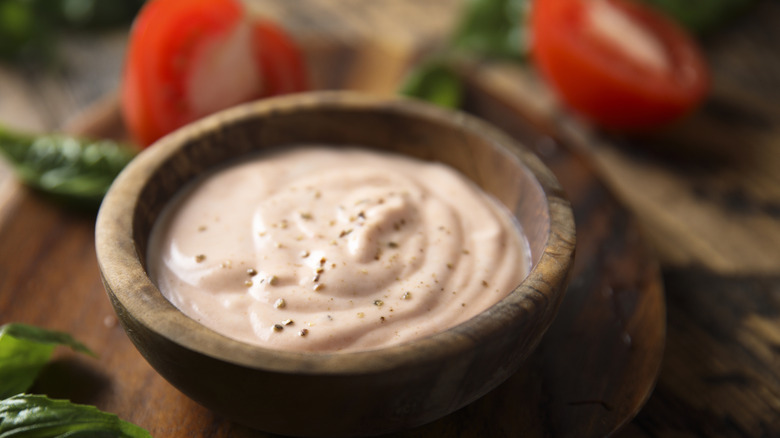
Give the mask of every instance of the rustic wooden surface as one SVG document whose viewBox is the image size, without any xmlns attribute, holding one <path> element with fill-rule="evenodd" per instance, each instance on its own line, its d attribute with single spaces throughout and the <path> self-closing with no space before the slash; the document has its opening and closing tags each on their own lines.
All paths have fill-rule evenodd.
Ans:
<svg viewBox="0 0 780 438">
<path fill-rule="evenodd" d="M 648 139 L 622 138 L 591 131 L 560 110 L 530 69 L 515 66 L 481 65 L 467 73 L 483 109 L 503 105 L 523 115 L 543 132 L 553 132 L 577 152 L 579 170 L 595 168 L 601 180 L 634 214 L 661 264 L 668 308 L 666 345 L 658 385 L 643 410 L 617 436 L 653 437 L 658 436 L 777 436 L 780 432 L 780 226 L 779 136 L 780 58 L 775 45 L 780 39 L 780 3 L 764 0 L 733 25 L 703 41 L 714 73 L 714 90 L 703 111 L 676 128 Z M 21 189 L 0 162 L 0 321 L 18 320 L 74 332 L 97 350 L 120 346 L 115 354 L 104 353 L 99 362 L 62 352 L 37 385 L 53 395 L 93 403 L 149 427 L 153 424 L 155 436 L 186 436 L 197 430 L 204 436 L 250 436 L 249 432 L 204 410 L 171 388 L 142 361 L 119 329 L 95 273 L 91 217 L 64 211 Z M 412 1 L 388 0 L 330 2 L 326 0 L 286 1 L 263 1 L 264 13 L 282 19 L 309 49 L 309 59 L 323 66 L 315 78 L 318 83 L 389 94 L 403 73 L 403 67 L 436 44 L 452 25 L 459 0 Z M 67 58 L 60 72 L 46 73 L 26 68 L 0 66 L 0 121 L 12 126 L 44 131 L 67 125 L 79 112 L 117 87 L 125 33 L 120 30 L 97 38 L 73 35 L 62 42 Z M 448 417 L 437 429 L 444 436 L 479 436 L 496 418 L 472 423 Z M 572 401 L 571 405 L 613 413 L 620 407 L 591 398 Z M 466 407 L 465 418 L 480 418 L 478 411 L 502 400 L 500 391 L 486 396 L 487 402 Z M 523 430 L 504 425 L 498 436 L 518 436 Z M 570 380 L 588 380 L 592 375 L 557 371 Z M 614 317 L 631 302 L 611 301 Z M 632 271 L 612 259 L 613 275 Z M 632 241 L 641 254 L 642 240 L 618 241 L 630 250 Z M 557 417 L 546 417 L 543 424 L 554 427 Z M 407 436 L 424 436 L 433 429 L 422 429 Z M 549 142 L 541 141 L 541 153 L 550 152 Z M 561 333 L 576 341 L 577 332 Z M 82 269 L 60 269 L 75 264 Z"/>
<path fill-rule="evenodd" d="M 594 131 L 562 111 L 531 69 L 505 65 L 476 65 L 467 73 L 480 92 L 498 96 L 539 125 L 558 133 L 595 164 L 603 180 L 639 218 L 644 232 L 663 265 L 668 311 L 667 344 L 659 382 L 649 403 L 620 436 L 780 436 L 780 205 L 780 61 L 775 45 L 780 39 L 780 3 L 764 1 L 731 26 L 703 41 L 713 74 L 713 91 L 701 110 L 685 122 L 645 138 L 627 138 Z"/>
</svg>

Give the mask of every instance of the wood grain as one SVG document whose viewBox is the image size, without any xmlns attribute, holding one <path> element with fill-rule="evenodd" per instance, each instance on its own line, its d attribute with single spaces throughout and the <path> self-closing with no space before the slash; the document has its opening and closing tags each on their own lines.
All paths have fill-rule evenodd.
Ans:
<svg viewBox="0 0 780 438">
<path fill-rule="evenodd" d="M 576 212 L 581 217 L 593 215 L 593 231 L 577 248 L 584 256 L 578 259 L 577 273 L 561 318 L 528 366 L 500 388 L 474 404 L 439 421 L 398 436 L 453 436 L 518 435 L 523 430 L 527 436 L 601 436 L 617 428 L 639 409 L 652 387 L 663 342 L 663 300 L 655 266 L 639 238 L 623 239 L 636 233 L 634 222 L 596 180 L 591 168 L 561 147 L 550 156 L 570 190 L 585 182 L 588 189 L 576 192 L 577 196 L 586 195 Z M 64 352 L 38 383 L 37 390 L 94 404 L 148 428 L 155 436 L 256 436 L 254 432 L 218 417 L 187 399 L 156 374 L 143 360 L 120 331 L 99 286 L 92 249 L 91 220 L 49 205 L 23 190 L 21 204 L 2 226 L 11 235 L 45 239 L 45 243 L 32 242 L 23 251 L 29 256 L 17 258 L 18 240 L 10 239 L 0 255 L 0 265 L 14 258 L 15 283 L 3 285 L 2 296 L 14 297 L 9 291 L 30 278 L 41 277 L 47 268 L 36 261 L 56 262 L 59 270 L 54 284 L 22 289 L 26 302 L 0 307 L 2 320 L 20 320 L 71 331 L 102 354 L 98 363 Z M 298 24 L 309 60 L 318 60 L 313 74 L 317 85 L 327 88 L 349 87 L 377 94 L 391 93 L 407 65 L 430 47 L 414 33 L 424 28 L 437 30 L 425 37 L 434 44 L 456 13 L 441 2 L 437 13 L 415 14 L 420 10 L 398 2 L 386 3 L 381 14 L 363 11 L 385 25 L 369 26 L 355 18 L 341 18 L 342 22 L 354 23 L 352 34 L 326 40 L 305 32 L 305 23 L 320 22 L 310 17 L 357 13 L 358 9 L 334 9 L 332 2 L 311 2 L 312 9 L 288 8 L 277 2 L 284 21 Z M 67 123 L 71 131 L 103 136 L 116 133 L 118 114 L 110 96 L 84 117 Z M 55 307 L 36 308 L 35 303 L 44 302 L 53 288 L 57 297 L 69 297 Z M 405 13 L 425 22 L 425 26 L 407 27 L 397 18 Z M 28 224 L 41 229 L 60 228 L 39 237 L 26 229 Z M 618 276 L 620 259 L 638 267 Z M 585 378 L 571 373 L 570 363 L 582 364 Z M 24 219 L 29 215 L 48 219 L 39 224 Z M 51 94 L 47 98 L 56 100 L 66 106 L 75 104 Z M 607 360 L 614 354 L 627 360 L 618 362 Z M 587 279 L 580 272 L 596 269 Z M 609 225 L 613 220 L 622 225 L 614 229 Z M 68 253 L 77 245 L 78 257 Z M 371 33 L 378 28 L 388 33 Z M 580 260 L 591 260 L 587 266 Z"/>
<path fill-rule="evenodd" d="M 594 130 L 561 108 L 534 70 L 525 66 L 485 64 L 468 66 L 466 76 L 484 93 L 500 96 L 528 119 L 563 138 L 581 154 L 588 157 L 609 188 L 638 216 L 643 232 L 663 265 L 668 302 L 668 334 L 660 378 L 653 396 L 635 420 L 619 436 L 633 437 L 678 436 L 776 436 L 780 431 L 780 375 L 778 371 L 780 328 L 780 215 L 780 178 L 777 173 L 780 117 L 777 107 L 780 58 L 770 48 L 778 37 L 780 10 L 777 3 L 764 1 L 740 20 L 704 42 L 714 79 L 712 93 L 699 112 L 676 125 L 647 137 L 628 137 Z"/>
<path fill-rule="evenodd" d="M 780 5 L 775 0 L 759 0 L 747 14 L 703 41 L 713 70 L 715 92 L 696 123 L 685 123 L 667 137 L 677 141 L 654 140 L 686 154 L 670 154 L 634 146 L 633 141 L 592 131 L 555 107 L 553 97 L 531 70 L 505 65 L 489 65 L 478 72 L 480 87 L 497 88 L 525 118 L 544 132 L 573 135 L 564 143 L 593 165 L 587 167 L 637 218 L 643 235 L 662 263 L 668 308 L 668 334 L 658 385 L 644 409 L 617 437 L 777 436 L 780 432 L 780 385 L 778 328 L 780 324 L 780 260 L 775 243 L 778 224 L 777 102 L 780 97 L 780 56 L 776 48 L 780 26 Z M 50 289 L 42 293 L 33 286 L 33 278 L 43 275 L 43 268 L 32 269 L 18 264 L 15 258 L 53 261 L 44 255 L 31 256 L 19 231 L 28 236 L 30 245 L 46 253 L 36 241 L 44 231 L 28 231 L 24 222 L 36 223 L 35 215 L 51 216 L 42 226 L 89 221 L 27 196 L 0 166 L 0 222 L 16 231 L 3 232 L 0 287 L 0 316 L 42 323 L 51 328 L 76 329 L 97 350 L 128 343 L 120 329 L 104 327 L 103 319 L 111 314 L 98 286 L 45 283 Z M 338 6 L 365 0 L 258 0 L 272 17 L 291 23 L 302 42 L 311 46 L 310 60 L 325 67 L 316 76 L 318 83 L 347 88 L 354 79 L 347 71 L 363 52 L 364 38 L 385 44 L 385 29 L 412 34 L 414 54 L 389 57 L 405 63 L 434 48 L 454 20 L 460 0 L 371 0 L 377 11 L 356 23 L 354 15 Z M 56 383 L 63 396 L 82 386 L 78 398 L 117 412 L 124 401 L 136 404 L 125 413 L 154 430 L 157 436 L 185 436 L 194 429 L 204 436 L 251 436 L 250 432 L 216 417 L 171 389 L 131 350 L 119 359 L 105 359 L 110 365 L 62 354 L 57 366 L 73 383 Z M 114 91 L 119 81 L 123 43 L 109 35 L 110 45 L 103 38 L 75 39 L 74 44 L 94 52 L 78 66 L 65 55 L 65 69 L 54 73 L 0 66 L 0 121 L 31 130 L 53 130 L 104 95 Z M 83 323 L 58 314 L 37 314 L 36 305 L 63 294 L 78 303 L 89 290 L 96 295 L 86 299 L 96 316 Z M 481 436 L 483 424 L 448 417 L 445 424 L 429 426 L 447 436 Z M 55 244 L 48 246 L 61 263 L 79 259 Z M 501 423 L 507 437 L 521 434 L 503 416 L 484 423 Z M 31 210 L 32 218 L 16 219 L 12 205 Z M 102 71 L 101 81 L 83 79 L 90 68 Z M 542 380 L 530 373 L 530 390 L 541 391 Z M 85 269 L 95 269 L 91 254 L 84 248 Z M 532 417 L 531 411 L 510 410 L 510 416 Z M 434 429 L 423 428 L 406 434 L 421 437 Z M 475 404 L 465 409 L 475 413 L 491 406 Z M 576 166 L 570 171 L 560 168 L 576 182 Z M 372 84 L 387 93 L 391 83 Z M 373 32 L 372 19 L 386 22 Z M 128 370 L 141 362 L 137 375 Z M 585 193 L 585 188 L 576 186 L 572 193 Z M 90 384 L 92 377 L 99 377 L 99 384 Z M 24 275 L 25 280 L 6 277 Z"/>
<path fill-rule="evenodd" d="M 647 398 L 657 374 L 664 333 L 664 303 L 656 266 L 637 233 L 635 223 L 595 178 L 588 164 L 561 145 L 555 146 L 532 131 L 514 131 L 523 142 L 543 148 L 545 158 L 571 193 L 583 240 L 579 244 L 575 277 L 556 323 L 528 364 L 505 384 L 473 404 L 441 420 L 396 436 L 449 436 L 456 430 L 461 436 L 514 435 L 523 430 L 527 436 L 602 436 L 611 432 L 633 416 Z M 251 436 L 255 433 L 212 414 L 182 396 L 149 367 L 117 327 L 100 286 L 92 250 L 92 217 L 81 217 L 48 204 L 32 194 L 25 194 L 23 203 L 2 229 L 9 241 L 0 252 L 0 266 L 13 266 L 13 284 L 2 284 L 2 295 L 15 301 L 2 303 L 2 320 L 20 320 L 71 331 L 103 355 L 97 364 L 67 353 L 47 373 L 36 389 L 57 396 L 72 396 L 60 382 L 80 377 L 88 383 L 80 401 L 97 405 L 149 429 L 155 436 L 167 436 L 173 429 L 188 436 Z M 492 106 L 501 104 L 487 100 L 471 109 L 490 119 Z M 21 289 L 22 299 L 13 290 L 37 277 L 48 283 Z M 53 288 L 62 300 L 50 306 L 34 304 L 44 302 Z M 114 110 L 108 108 L 108 118 L 101 110 L 89 116 L 109 124 Z M 101 124 L 84 123 L 80 125 L 101 129 Z M 50 266 L 57 266 L 57 272 L 45 275 Z M 39 234 L 32 233 L 28 227 L 47 231 Z M 29 240 L 20 257 L 21 241 Z M 578 373 L 573 373 L 572 364 L 576 362 Z M 41 221 L 29 221 L 29 215 Z"/>
<path fill-rule="evenodd" d="M 616 202 L 611 193 L 594 177 L 593 164 L 543 126 L 533 124 L 513 101 L 502 94 L 494 94 L 483 84 L 475 80 L 468 82 L 466 109 L 489 120 L 535 150 L 556 175 L 572 201 L 579 235 L 574 276 L 558 318 L 544 340 L 539 353 L 542 368 L 541 378 L 553 388 L 541 398 L 550 398 L 544 409 L 549 417 L 539 436 L 607 436 L 639 410 L 650 393 L 661 362 L 665 336 L 665 304 L 658 265 L 643 239 L 636 220 Z M 570 365 L 577 363 L 576 372 Z"/>
<path fill-rule="evenodd" d="M 579 223 L 585 226 L 573 285 L 561 308 L 562 315 L 527 366 L 505 384 L 476 403 L 437 422 L 398 436 L 448 436 L 448 431 L 459 430 L 462 436 L 480 436 L 486 429 L 500 434 L 523 430 L 536 436 L 602 436 L 629 419 L 643 403 L 654 383 L 663 342 L 663 300 L 655 265 L 637 235 L 634 223 L 595 179 L 586 165 L 562 147 L 553 152 L 548 148 L 546 158 L 560 171 L 566 169 L 564 184 L 575 186 L 589 185 L 580 202 L 574 201 Z M 68 330 L 102 354 L 98 363 L 64 352 L 38 383 L 38 390 L 57 396 L 94 404 L 148 428 L 155 436 L 165 436 L 177 426 L 189 436 L 220 436 L 251 432 L 212 414 L 182 396 L 146 364 L 116 324 L 99 281 L 93 253 L 92 218 L 61 209 L 30 193 L 23 193 L 23 202 L 0 230 L 4 243 L 0 257 L 0 266 L 6 267 L 1 297 L 2 321 L 22 321 Z M 582 374 L 571 372 L 573 363 Z"/>
</svg>

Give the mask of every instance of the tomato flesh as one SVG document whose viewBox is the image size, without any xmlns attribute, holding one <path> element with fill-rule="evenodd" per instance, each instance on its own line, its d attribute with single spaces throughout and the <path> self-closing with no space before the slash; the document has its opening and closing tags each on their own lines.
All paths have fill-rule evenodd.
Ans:
<svg viewBox="0 0 780 438">
<path fill-rule="evenodd" d="M 306 73 L 299 50 L 285 33 L 270 22 L 249 17 L 241 4 L 235 0 L 155 0 L 148 2 L 137 18 L 132 30 L 125 65 L 121 98 L 122 113 L 129 131 L 136 141 L 145 146 L 179 127 L 211 113 L 239 103 L 270 95 L 300 91 L 307 88 Z"/>
<path fill-rule="evenodd" d="M 225 35 L 206 44 L 193 56 L 186 82 L 186 94 L 191 111 L 195 116 L 203 116 L 228 107 L 247 98 L 247 96 L 259 96 L 259 92 L 263 89 L 263 80 L 258 63 L 253 61 L 254 56 L 252 40 L 252 31 L 246 22 L 241 22 Z M 216 83 L 214 78 L 230 78 Z"/>
<path fill-rule="evenodd" d="M 605 128 L 624 130 L 644 130 L 668 123 L 681 117 L 692 110 L 706 95 L 709 83 L 706 65 L 694 42 L 674 23 L 642 5 L 622 0 L 536 0 L 532 14 L 533 57 L 542 74 L 566 104 L 588 119 Z"/>
</svg>

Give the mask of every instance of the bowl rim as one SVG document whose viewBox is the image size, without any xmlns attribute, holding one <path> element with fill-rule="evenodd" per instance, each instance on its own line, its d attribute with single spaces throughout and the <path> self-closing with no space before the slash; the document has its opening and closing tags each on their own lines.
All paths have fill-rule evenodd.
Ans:
<svg viewBox="0 0 780 438">
<path fill-rule="evenodd" d="M 121 306 L 125 315 L 160 336 L 189 350 L 236 365 L 269 371 L 337 375 L 376 373 L 398 367 L 433 362 L 466 352 L 481 341 L 470 334 L 477 331 L 500 336 L 500 328 L 520 314 L 539 311 L 554 313 L 547 320 L 548 327 L 564 295 L 564 287 L 573 262 L 575 237 L 573 212 L 557 179 L 539 158 L 515 140 L 487 123 L 463 112 L 447 110 L 422 102 L 404 98 L 385 98 L 344 91 L 325 91 L 301 93 L 259 100 L 224 110 L 181 128 L 164 137 L 138 155 L 120 174 L 105 197 L 97 217 L 95 234 L 98 265 L 107 292 L 115 308 Z M 134 214 L 125 214 L 137 209 L 140 195 L 155 172 L 184 145 L 206 133 L 216 131 L 229 124 L 271 115 L 275 117 L 313 108 L 326 108 L 390 112 L 424 119 L 469 131 L 516 157 L 534 178 L 543 192 L 550 224 L 543 252 L 524 280 L 502 300 L 468 320 L 439 333 L 404 343 L 371 350 L 340 352 L 300 352 L 271 349 L 228 338 L 198 323 L 173 306 L 148 278 L 134 243 Z M 154 291 L 150 297 L 140 297 L 132 292 L 141 288 Z M 149 312 L 149 300 L 164 311 L 165 317 L 159 318 L 158 311 Z M 547 308 L 539 309 L 538 299 L 548 302 Z M 551 284 L 548 278 L 556 278 L 562 285 Z"/>
</svg>

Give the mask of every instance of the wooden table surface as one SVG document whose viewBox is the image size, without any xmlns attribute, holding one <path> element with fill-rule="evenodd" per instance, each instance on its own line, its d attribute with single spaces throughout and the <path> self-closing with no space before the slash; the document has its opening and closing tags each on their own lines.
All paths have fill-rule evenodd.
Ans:
<svg viewBox="0 0 780 438">
<path fill-rule="evenodd" d="M 744 17 L 703 41 L 713 72 L 713 92 L 700 112 L 684 123 L 650 138 L 626 138 L 595 132 L 564 113 L 528 66 L 473 64 L 466 74 L 488 93 L 498 94 L 536 124 L 555 131 L 596 167 L 601 179 L 639 220 L 647 243 L 653 248 L 662 267 L 667 304 L 667 338 L 660 375 L 654 393 L 638 416 L 616 435 L 621 437 L 780 436 L 780 103 L 780 2 L 761 1 Z M 315 83 L 391 95 L 408 64 L 436 46 L 452 26 L 460 4 L 459 0 L 343 0 L 336 2 L 325 0 L 267 1 L 253 3 L 266 14 L 284 22 L 306 48 L 310 63 L 317 63 Z M 118 87 L 127 29 L 96 35 L 71 35 L 61 40 L 62 66 L 52 73 L 24 67 L 0 65 L 0 123 L 41 133 L 79 122 L 79 112 L 99 104 Z M 69 298 L 58 293 L 69 278 L 65 272 L 19 285 L 16 272 L 76 256 L 91 258 L 91 218 L 70 215 L 53 219 L 44 214 L 53 210 L 19 186 L 5 164 L 0 162 L 0 227 L 7 238 L 0 245 L 7 252 L 20 247 L 18 262 L 0 267 L 0 323 L 8 322 L 9 315 L 25 315 L 24 306 L 46 306 L 52 313 Z M 84 397 L 98 386 L 122 387 L 123 360 L 135 360 L 139 357 L 116 358 L 104 372 L 99 372 L 62 352 L 72 374 L 90 375 L 96 387 L 44 381 L 56 392 Z M 107 330 L 99 342 L 126 342 L 101 291 L 94 291 L 95 302 L 84 303 L 84 312 L 99 312 Z M 63 228 L 71 232 L 52 253 L 23 251 L 27 232 L 39 229 L 47 235 L 34 240 L 43 246 Z M 175 405 L 142 407 L 153 415 L 172 415 L 194 407 L 183 395 Z M 40 217 L 30 217 L 27 229 L 11 230 L 4 227 L 19 209 L 41 212 Z M 25 301 L 24 294 L 8 292 L 28 288 L 49 288 L 53 299 L 46 303 Z M 210 417 L 197 424 L 181 424 L 182 431 L 202 424 L 214 430 L 203 436 L 228 436 L 231 428 Z M 48 326 L 44 318 L 33 316 L 23 322 Z M 178 436 L 175 429 L 158 436 Z M 79 327 L 51 327 L 71 331 Z M 349 72 L 339 67 L 349 62 Z"/>
</svg>

